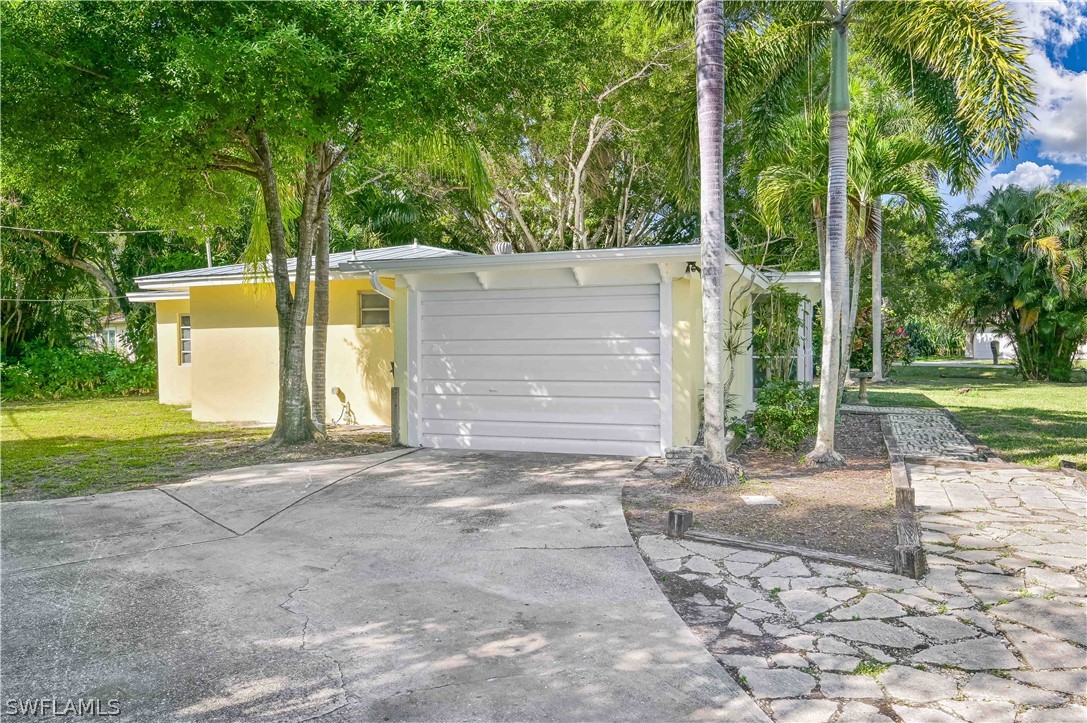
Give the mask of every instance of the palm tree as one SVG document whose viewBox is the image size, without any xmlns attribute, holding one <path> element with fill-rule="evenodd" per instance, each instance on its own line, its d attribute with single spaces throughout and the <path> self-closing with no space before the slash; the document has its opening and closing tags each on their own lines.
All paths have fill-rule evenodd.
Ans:
<svg viewBox="0 0 1087 723">
<path fill-rule="evenodd" d="M 709 462 L 720 465 L 726 461 L 724 416 L 725 412 L 722 359 L 723 350 L 723 288 L 725 232 L 723 176 L 724 78 L 724 14 L 721 0 L 697 0 L 695 27 L 698 129 L 700 173 L 702 296 L 705 340 L 704 349 L 704 442 Z"/>
<path fill-rule="evenodd" d="M 840 349 L 841 315 L 845 291 L 849 103 L 848 56 L 851 38 L 856 55 L 913 100 L 931 137 L 950 149 L 948 179 L 955 190 L 974 184 L 986 159 L 999 159 L 1015 150 L 1029 119 L 1029 106 L 1034 97 L 1024 44 L 1010 10 L 992 0 L 933 0 L 924 3 L 871 0 L 829 0 L 822 2 L 775 4 L 774 22 L 739 33 L 732 46 L 752 61 L 734 69 L 729 82 L 744 94 L 751 134 L 757 137 L 783 109 L 803 99 L 813 69 L 830 46 L 829 132 L 826 261 L 824 272 L 824 316 L 829 332 L 823 338 L 819 425 L 815 447 L 807 457 L 810 465 L 842 465 L 842 458 L 833 449 Z"/>
<path fill-rule="evenodd" d="M 968 281 L 967 304 L 976 322 L 992 324 L 1015 342 L 1018 369 L 1025 379 L 1068 381 L 1072 376 L 1073 359 L 1079 345 L 1087 338 L 1087 187 L 1063 185 L 1054 188 L 1026 190 L 1014 185 L 992 191 L 983 204 L 970 206 L 960 212 L 958 226 L 971 242 L 961 257 Z"/>
</svg>

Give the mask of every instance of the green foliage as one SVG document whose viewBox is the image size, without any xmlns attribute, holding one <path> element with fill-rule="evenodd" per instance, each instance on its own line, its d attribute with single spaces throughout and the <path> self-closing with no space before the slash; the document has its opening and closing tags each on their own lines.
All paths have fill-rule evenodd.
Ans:
<svg viewBox="0 0 1087 723">
<path fill-rule="evenodd" d="M 890 370 L 894 362 L 903 361 L 912 361 L 910 354 L 910 338 L 906 330 L 890 310 L 884 309 L 882 318 L 883 326 L 882 335 L 883 369 Z M 862 371 L 871 371 L 873 358 L 872 339 L 872 310 L 870 306 L 865 308 L 859 313 L 853 341 L 853 352 L 851 358 L 853 365 Z"/>
<path fill-rule="evenodd" d="M 767 384 L 758 391 L 756 408 L 753 414 L 752 425 L 755 431 L 770 449 L 796 449 L 808 437 L 816 433 L 818 417 L 818 389 L 792 381 L 781 381 Z"/>
<path fill-rule="evenodd" d="M 1075 351 L 1087 338 L 1087 187 L 1063 185 L 1048 189 L 1025 190 L 1014 185 L 994 190 L 983 204 L 968 207 L 961 212 L 958 226 L 968 244 L 959 255 L 965 275 L 967 302 L 976 325 L 990 324 L 1015 339 L 1019 372 L 1028 380 L 1067 381 L 1071 378 Z"/>
<path fill-rule="evenodd" d="M 156 387 L 156 366 L 150 363 L 132 362 L 117 354 L 109 352 L 82 351 L 68 347 L 34 346 L 28 350 L 18 362 L 0 364 L 0 383 L 3 399 L 51 399 L 142 394 L 153 392 Z"/>
<path fill-rule="evenodd" d="M 965 332 L 961 324 L 946 320 L 932 320 L 922 317 L 918 318 L 910 318 L 904 326 L 909 339 L 907 354 L 907 360 L 922 357 L 961 357 L 965 352 Z"/>
<path fill-rule="evenodd" d="M 768 382 L 784 381 L 792 377 L 800 325 L 799 309 L 804 297 L 800 294 L 790 292 L 782 285 L 776 284 L 770 287 L 769 293 L 760 297 L 754 306 L 753 317 L 752 345 L 763 379 Z"/>
</svg>

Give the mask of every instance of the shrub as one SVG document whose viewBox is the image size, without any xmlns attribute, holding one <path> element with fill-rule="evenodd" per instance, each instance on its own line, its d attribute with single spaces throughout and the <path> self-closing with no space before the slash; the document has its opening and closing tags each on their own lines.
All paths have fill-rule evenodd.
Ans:
<svg viewBox="0 0 1087 723">
<path fill-rule="evenodd" d="M 893 362 L 904 361 L 909 364 L 915 358 L 910 352 L 909 344 L 910 340 L 907 330 L 901 325 L 890 310 L 885 309 L 882 318 L 883 331 L 882 336 L 883 368 L 885 374 L 891 370 Z M 852 359 L 856 367 L 862 371 L 872 371 L 873 350 L 872 345 L 872 311 L 870 306 L 865 308 L 859 313 L 853 340 L 853 348 Z"/>
<path fill-rule="evenodd" d="M 65 347 L 32 346 L 19 361 L 0 365 L 0 391 L 5 400 L 110 396 L 151 393 L 156 387 L 156 367 L 153 363 L 132 362 L 116 353 L 108 352 L 86 351 Z"/>
<path fill-rule="evenodd" d="M 816 433 L 818 418 L 818 389 L 793 381 L 779 381 L 769 383 L 758 391 L 756 408 L 753 414 L 752 427 L 770 449 L 796 449 L 808 437 Z"/>
</svg>

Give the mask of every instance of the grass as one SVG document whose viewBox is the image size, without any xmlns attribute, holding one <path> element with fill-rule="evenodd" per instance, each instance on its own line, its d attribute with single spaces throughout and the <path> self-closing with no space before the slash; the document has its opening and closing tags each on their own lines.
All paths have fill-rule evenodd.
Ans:
<svg viewBox="0 0 1087 723">
<path fill-rule="evenodd" d="M 251 426 L 194 422 L 186 409 L 159 404 L 153 397 L 127 397 L 88 400 L 4 404 L 0 420 L 0 495 L 6 500 L 60 497 L 130 489 L 194 477 L 212 471 L 253 464 L 363 454 L 380 450 L 388 445 L 388 435 L 369 433 L 333 436 L 329 441 L 293 447 L 271 448 L 256 444 L 267 439 L 271 429 Z"/>
<path fill-rule="evenodd" d="M 978 368 L 930 366 L 894 367 L 892 384 L 873 388 L 868 395 L 872 404 L 947 408 L 999 456 L 1006 461 L 1041 467 L 1056 467 L 1060 460 L 1071 460 L 1081 468 L 1087 468 L 1087 374 L 1077 372 L 1077 379 L 1072 383 L 1027 382 L 1020 379 L 1012 366 L 978 366 Z"/>
</svg>

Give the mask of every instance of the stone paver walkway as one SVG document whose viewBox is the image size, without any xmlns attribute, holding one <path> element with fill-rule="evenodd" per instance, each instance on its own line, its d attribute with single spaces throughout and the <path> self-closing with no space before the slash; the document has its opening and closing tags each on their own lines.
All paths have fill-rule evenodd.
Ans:
<svg viewBox="0 0 1087 723">
<path fill-rule="evenodd" d="M 1048 471 L 951 459 L 907 466 L 916 495 L 930 571 L 923 580 L 704 543 L 647 535 L 638 539 L 641 550 L 690 627 L 775 721 L 804 723 L 870 721 L 1005 723 L 1087 721 L 1087 488 L 1070 477 Z M 891 415 L 894 432 L 913 436 L 907 454 L 931 458 L 976 454 L 959 446 L 964 437 L 948 422 L 946 427 L 932 425 L 927 415 L 907 412 Z M 901 419 L 907 417 L 925 419 L 923 432 Z"/>
</svg>

